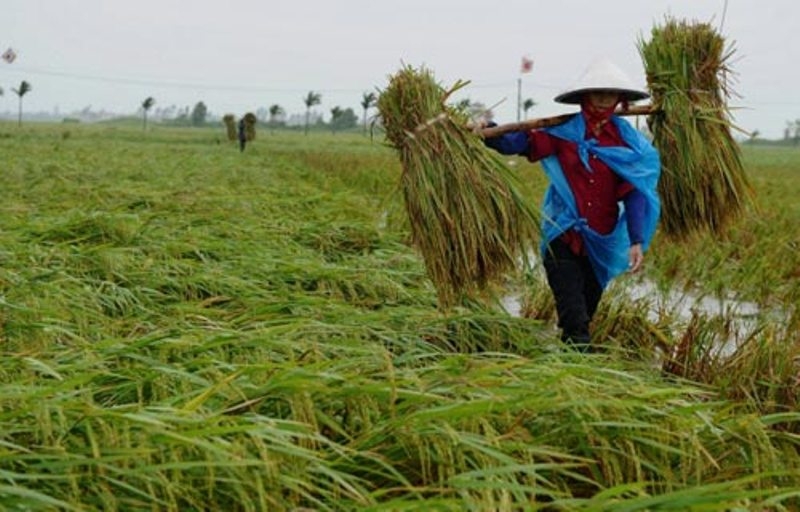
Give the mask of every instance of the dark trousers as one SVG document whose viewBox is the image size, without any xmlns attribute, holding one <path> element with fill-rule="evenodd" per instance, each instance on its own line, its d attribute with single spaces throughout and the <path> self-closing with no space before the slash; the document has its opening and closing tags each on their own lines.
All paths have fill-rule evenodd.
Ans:
<svg viewBox="0 0 800 512">
<path fill-rule="evenodd" d="M 544 256 L 544 265 L 549 285 L 554 296 L 558 318 L 558 325 L 562 330 L 561 340 L 587 349 L 590 344 L 589 325 L 602 296 L 603 291 L 592 269 L 588 256 L 574 254 L 566 243 L 558 238 L 551 242 Z"/>
</svg>

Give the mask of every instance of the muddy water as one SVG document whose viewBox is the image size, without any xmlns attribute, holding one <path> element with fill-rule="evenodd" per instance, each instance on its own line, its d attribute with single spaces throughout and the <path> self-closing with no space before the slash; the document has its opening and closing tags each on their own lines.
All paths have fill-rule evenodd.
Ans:
<svg viewBox="0 0 800 512">
<path fill-rule="evenodd" d="M 720 319 L 725 325 L 724 333 L 720 331 L 720 355 L 730 355 L 743 343 L 753 336 L 761 323 L 762 311 L 757 303 L 737 300 L 733 297 L 716 297 L 703 294 L 697 290 L 682 291 L 674 289 L 665 292 L 659 290 L 653 282 L 642 279 L 635 282 L 631 282 L 622 287 L 623 292 L 632 300 L 643 301 L 648 305 L 648 320 L 657 321 L 665 314 L 683 324 L 689 322 L 694 315 L 701 315 L 708 319 Z"/>
<path fill-rule="evenodd" d="M 648 320 L 655 323 L 665 318 L 678 325 L 687 325 L 696 314 L 710 320 L 718 319 L 725 327 L 723 332 L 719 332 L 720 342 L 720 355 L 729 355 L 740 345 L 753 336 L 765 321 L 775 321 L 779 326 L 782 318 L 786 318 L 786 312 L 778 311 L 764 312 L 757 303 L 737 300 L 733 297 L 714 297 L 696 290 L 677 290 L 661 291 L 652 281 L 642 278 L 620 278 L 607 293 L 616 295 L 625 294 L 623 300 L 645 304 Z M 512 316 L 521 316 L 521 297 L 509 295 L 502 299 L 503 308 Z"/>
</svg>

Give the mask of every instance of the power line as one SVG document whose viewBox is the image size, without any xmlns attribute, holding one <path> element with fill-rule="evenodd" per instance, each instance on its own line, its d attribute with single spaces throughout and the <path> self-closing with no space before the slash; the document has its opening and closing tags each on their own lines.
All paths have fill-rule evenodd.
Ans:
<svg viewBox="0 0 800 512">
<path fill-rule="evenodd" d="M 28 73 L 35 75 L 51 76 L 63 78 L 95 82 L 153 87 L 163 87 L 185 89 L 196 89 L 261 93 L 266 92 L 281 93 L 288 93 L 307 92 L 309 88 L 280 88 L 260 85 L 252 86 L 226 85 L 179 81 L 114 77 L 58 71 L 18 66 L 12 71 Z M 333 93 L 363 92 L 363 89 L 319 89 L 314 87 L 310 89 Z"/>
<path fill-rule="evenodd" d="M 260 93 L 304 93 L 310 88 L 284 88 L 265 85 L 256 85 L 250 86 L 198 83 L 175 80 L 167 80 L 132 78 L 106 76 L 51 70 L 32 67 L 16 66 L 11 71 L 36 75 L 48 76 L 93 82 L 150 87 L 161 87 L 183 89 L 195 89 Z M 488 83 L 470 82 L 469 87 L 477 89 L 484 89 L 514 87 L 514 81 Z M 319 88 L 311 87 L 310 89 L 330 93 L 359 93 L 365 89 L 345 88 Z M 558 90 L 558 86 L 527 81 L 526 85 L 544 89 Z"/>
</svg>

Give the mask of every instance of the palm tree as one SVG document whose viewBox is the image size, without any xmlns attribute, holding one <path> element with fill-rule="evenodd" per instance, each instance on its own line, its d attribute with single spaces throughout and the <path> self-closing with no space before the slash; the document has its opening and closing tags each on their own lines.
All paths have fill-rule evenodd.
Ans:
<svg viewBox="0 0 800 512">
<path fill-rule="evenodd" d="M 306 107 L 305 126 L 305 134 L 308 134 L 310 115 L 310 108 L 321 103 L 321 94 L 310 91 L 307 96 L 303 100 Z"/>
<path fill-rule="evenodd" d="M 367 112 L 370 107 L 374 106 L 377 100 L 376 94 L 372 92 L 364 93 L 362 97 L 361 105 L 363 109 L 363 121 L 364 133 L 366 136 L 367 130 Z"/>
<path fill-rule="evenodd" d="M 523 106 L 523 108 L 525 115 L 526 120 L 527 118 L 528 111 L 536 105 L 536 103 L 533 99 L 529 98 L 524 101 Z"/>
<path fill-rule="evenodd" d="M 143 130 L 146 130 L 147 124 L 147 117 L 148 111 L 152 108 L 155 103 L 155 99 L 152 97 L 148 97 L 143 101 L 141 106 L 143 110 Z"/>
<path fill-rule="evenodd" d="M 339 106 L 335 106 L 335 107 L 331 109 L 331 127 L 333 134 L 337 131 L 339 120 L 343 114 L 343 110 Z"/>
<path fill-rule="evenodd" d="M 18 95 L 19 99 L 19 106 L 18 125 L 21 126 L 22 122 L 22 100 L 24 95 L 31 91 L 32 87 L 27 81 L 22 81 L 18 89 L 12 88 L 12 91 Z"/>
<path fill-rule="evenodd" d="M 272 127 L 274 132 L 275 126 L 277 122 L 277 118 L 285 113 L 284 109 L 278 104 L 274 104 L 269 107 L 269 123 Z"/>
</svg>

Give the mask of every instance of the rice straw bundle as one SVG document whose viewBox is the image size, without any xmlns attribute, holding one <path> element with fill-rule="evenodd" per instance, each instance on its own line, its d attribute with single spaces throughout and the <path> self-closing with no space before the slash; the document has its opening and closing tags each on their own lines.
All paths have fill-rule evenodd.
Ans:
<svg viewBox="0 0 800 512">
<path fill-rule="evenodd" d="M 678 237 L 705 230 L 717 232 L 752 203 L 752 192 L 741 161 L 740 149 L 731 134 L 731 123 L 726 101 L 732 94 L 725 76 L 730 72 L 727 64 L 734 51 L 726 47 L 724 39 L 709 24 L 680 22 L 668 19 L 663 27 L 654 27 L 650 42 L 639 41 L 639 50 L 643 60 L 653 105 L 659 113 L 650 116 L 648 122 L 663 163 L 659 189 L 663 204 L 661 226 L 666 234 Z"/>
<path fill-rule="evenodd" d="M 444 104 L 448 97 L 467 83 L 458 81 L 448 92 L 438 84 L 428 70 L 406 66 L 390 78 L 389 84 L 379 97 L 377 105 L 389 142 L 398 151 L 403 170 L 401 184 L 414 242 L 424 260 L 427 272 L 437 290 L 440 307 L 446 309 L 517 268 L 526 256 L 538 235 L 538 212 L 529 206 L 519 190 L 517 179 L 498 157 L 484 146 L 482 139 L 468 129 L 466 115 Z"/>
<path fill-rule="evenodd" d="M 245 137 L 248 142 L 255 140 L 256 134 L 255 126 L 257 119 L 255 115 L 251 112 L 249 112 L 244 115 L 245 131 Z"/>
<path fill-rule="evenodd" d="M 222 120 L 225 125 L 228 139 L 229 141 L 233 141 L 237 140 L 237 132 L 234 115 L 230 114 L 227 114 L 223 116 Z"/>
</svg>

